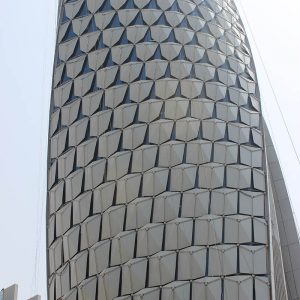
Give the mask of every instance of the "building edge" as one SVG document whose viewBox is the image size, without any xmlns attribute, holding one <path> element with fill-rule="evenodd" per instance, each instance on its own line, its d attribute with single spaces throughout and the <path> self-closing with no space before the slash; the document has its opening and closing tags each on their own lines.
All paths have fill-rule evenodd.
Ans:
<svg viewBox="0 0 300 300">
<path fill-rule="evenodd" d="M 300 247 L 298 231 L 292 206 L 277 153 L 268 128 L 264 122 L 265 143 L 267 160 L 269 200 L 272 202 L 270 214 L 272 230 L 272 235 L 270 238 L 270 243 L 272 240 L 273 249 L 269 249 L 273 252 L 273 261 L 274 273 L 272 275 L 275 285 L 277 299 L 281 299 L 300 300 Z M 287 293 L 287 297 L 283 296 Z"/>
</svg>

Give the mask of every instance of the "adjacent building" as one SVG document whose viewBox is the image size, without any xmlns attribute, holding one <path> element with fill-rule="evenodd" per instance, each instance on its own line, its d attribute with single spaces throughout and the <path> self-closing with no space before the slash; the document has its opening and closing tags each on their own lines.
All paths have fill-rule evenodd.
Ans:
<svg viewBox="0 0 300 300">
<path fill-rule="evenodd" d="M 83 300 L 235 300 L 300 299 L 300 249 L 298 236 L 289 199 L 274 148 L 261 114 L 261 101 L 253 59 L 245 31 L 234 2 L 229 0 L 60 0 L 49 132 L 47 233 L 48 239 L 48 300 Z"/>
<path fill-rule="evenodd" d="M 15 284 L 7 288 L 1 290 L 0 293 L 0 300 L 17 300 L 18 290 L 18 286 Z"/>
<path fill-rule="evenodd" d="M 17 284 L 13 284 L 13 285 L 7 288 L 0 290 L 0 300 L 18 300 L 18 286 Z M 41 300 L 41 296 L 37 295 L 33 297 L 28 300 Z"/>
</svg>

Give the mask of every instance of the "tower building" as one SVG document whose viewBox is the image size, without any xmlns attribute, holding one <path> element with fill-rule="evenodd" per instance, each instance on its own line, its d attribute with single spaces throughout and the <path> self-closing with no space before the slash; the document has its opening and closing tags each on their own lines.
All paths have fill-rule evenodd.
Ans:
<svg viewBox="0 0 300 300">
<path fill-rule="evenodd" d="M 298 236 L 289 199 L 274 148 L 261 114 L 261 101 L 253 58 L 242 22 L 233 0 L 62 0 L 59 5 L 58 26 L 50 117 L 49 138 L 47 230 L 48 240 L 48 300 L 235 300 L 300 299 L 300 249 Z"/>
</svg>

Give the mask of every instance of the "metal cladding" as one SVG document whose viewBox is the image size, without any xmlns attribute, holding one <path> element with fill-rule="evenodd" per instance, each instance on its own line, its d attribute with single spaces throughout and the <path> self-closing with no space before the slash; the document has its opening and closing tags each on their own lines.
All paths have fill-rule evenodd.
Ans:
<svg viewBox="0 0 300 300">
<path fill-rule="evenodd" d="M 230 0 L 61 0 L 49 133 L 48 208 L 48 300 L 188 300 L 192 299 L 215 300 L 271 300 L 272 286 L 270 244 L 268 226 L 269 213 L 266 180 L 266 166 L 259 92 L 253 61 L 244 29 L 234 3 Z"/>
</svg>

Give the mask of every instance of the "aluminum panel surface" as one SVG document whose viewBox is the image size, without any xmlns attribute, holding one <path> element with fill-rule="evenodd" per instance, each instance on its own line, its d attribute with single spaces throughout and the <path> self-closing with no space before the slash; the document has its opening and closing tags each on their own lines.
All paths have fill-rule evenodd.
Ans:
<svg viewBox="0 0 300 300">
<path fill-rule="evenodd" d="M 74 299 L 87 300 L 188 300 L 200 298 L 204 300 L 239 299 L 271 299 L 273 276 L 273 261 L 270 253 L 267 173 L 259 92 L 253 59 L 243 25 L 233 0 L 62 0 L 61 4 L 54 70 L 49 132 L 48 201 L 48 300 Z"/>
</svg>

